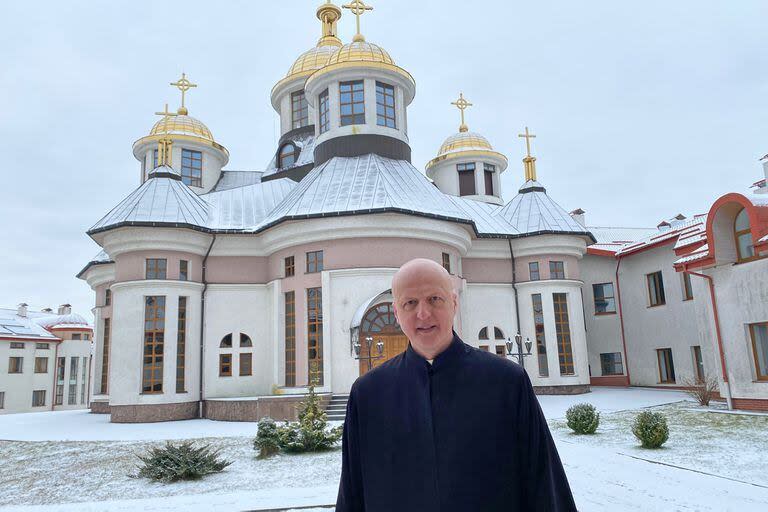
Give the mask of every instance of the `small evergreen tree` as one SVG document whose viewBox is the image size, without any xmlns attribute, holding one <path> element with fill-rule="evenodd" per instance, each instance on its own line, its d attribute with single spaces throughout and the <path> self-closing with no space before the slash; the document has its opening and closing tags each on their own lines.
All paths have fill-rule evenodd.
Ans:
<svg viewBox="0 0 768 512">
<path fill-rule="evenodd" d="M 135 477 L 142 477 L 167 483 L 183 480 L 195 480 L 209 474 L 222 471 L 233 462 L 219 459 L 220 450 L 213 449 L 207 444 L 196 448 L 191 441 L 186 441 L 177 445 L 169 442 L 162 448 L 152 447 L 146 455 L 136 455 L 143 463 Z"/>
<path fill-rule="evenodd" d="M 669 432 L 666 419 L 664 415 L 660 413 L 648 411 L 643 411 L 635 419 L 632 426 L 632 432 L 641 442 L 643 448 L 659 448 L 668 440 Z"/>
<path fill-rule="evenodd" d="M 256 438 L 254 441 L 254 449 L 260 451 L 257 458 L 262 459 L 275 454 L 280 451 L 280 433 L 279 428 L 275 422 L 270 417 L 265 417 L 258 421 L 258 430 Z"/>
<path fill-rule="evenodd" d="M 599 424 L 599 413 L 594 406 L 588 403 L 582 403 L 570 407 L 566 413 L 567 426 L 572 429 L 577 434 L 594 434 Z"/>
<path fill-rule="evenodd" d="M 280 447 L 285 451 L 291 453 L 311 452 L 328 450 L 338 443 L 342 435 L 342 427 L 337 427 L 327 430 L 327 416 L 321 407 L 319 397 L 315 394 L 314 386 L 310 384 L 308 396 L 299 407 L 298 422 L 287 423 L 283 427 L 278 427 Z"/>
</svg>

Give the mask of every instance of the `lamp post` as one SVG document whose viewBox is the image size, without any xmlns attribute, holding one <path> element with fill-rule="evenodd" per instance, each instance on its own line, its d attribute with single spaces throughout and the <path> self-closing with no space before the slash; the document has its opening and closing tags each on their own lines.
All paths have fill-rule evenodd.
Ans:
<svg viewBox="0 0 768 512">
<path fill-rule="evenodd" d="M 526 338 L 525 345 L 526 350 L 524 353 L 523 348 L 522 335 L 518 332 L 515 336 L 515 340 L 514 344 L 509 337 L 506 343 L 507 352 L 510 357 L 517 357 L 517 361 L 524 369 L 524 357 L 532 355 L 531 352 L 532 343 L 529 338 Z M 513 349 L 516 344 L 516 353 L 513 353 Z"/>
<path fill-rule="evenodd" d="M 355 359 L 360 360 L 367 360 L 368 371 L 372 370 L 372 361 L 383 357 L 384 342 L 380 339 L 376 344 L 376 349 L 377 355 L 373 356 L 371 350 L 373 343 L 373 337 L 367 336 L 365 340 L 367 348 L 367 356 L 361 356 L 361 345 L 357 340 L 353 344 L 355 355 Z"/>
</svg>

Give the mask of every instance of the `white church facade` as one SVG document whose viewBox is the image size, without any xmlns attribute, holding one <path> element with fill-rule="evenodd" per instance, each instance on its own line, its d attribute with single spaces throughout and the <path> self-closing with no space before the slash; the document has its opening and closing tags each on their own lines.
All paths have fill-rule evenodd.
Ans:
<svg viewBox="0 0 768 512">
<path fill-rule="evenodd" d="M 528 146 L 523 184 L 509 203 L 502 199 L 500 174 L 507 170 L 507 158 L 464 124 L 464 109 L 471 105 L 461 95 L 455 103 L 463 115 L 459 131 L 449 136 L 423 172 L 412 165 L 407 112 L 415 94 L 415 81 L 383 48 L 366 40 L 359 31 L 362 1 L 350 4 L 358 20 L 358 34 L 346 45 L 335 34 L 342 10 L 328 2 L 316 9 L 323 33 L 316 46 L 301 55 L 272 90 L 271 101 L 280 119 L 281 137 L 272 160 L 264 171 L 224 171 L 230 154 L 203 123 L 189 115 L 184 94 L 194 86 L 185 76 L 173 84 L 182 91 L 182 106 L 174 113 L 168 111 L 132 148 L 141 168 L 140 185 L 87 232 L 103 249 L 79 274 L 95 291 L 96 342 L 93 365 L 92 411 L 110 413 L 113 422 L 157 421 L 200 417 L 252 421 L 261 417 L 290 418 L 311 381 L 324 396 L 346 394 L 358 376 L 405 349 L 407 341 L 392 315 L 390 282 L 398 267 L 415 256 L 440 262 L 452 275 L 461 302 L 454 329 L 468 344 L 507 357 L 507 342 L 529 342 L 531 355 L 524 358 L 531 380 L 539 393 L 587 393 L 592 385 L 680 386 L 680 376 L 696 371 L 699 359 L 706 373 L 719 376 L 721 393 L 734 407 L 768 408 L 768 285 L 765 281 L 768 250 L 768 203 L 744 194 L 711 210 L 707 216 L 652 231 L 586 227 L 581 210 L 568 213 L 547 194 Z M 675 280 L 686 290 L 690 271 L 693 300 L 673 302 Z M 736 204 L 748 213 L 747 230 L 728 231 L 740 214 Z M 758 299 L 742 309 L 742 293 Z M 711 286 L 719 300 L 714 310 L 708 294 Z M 667 288 L 659 289 L 658 270 Z"/>
</svg>

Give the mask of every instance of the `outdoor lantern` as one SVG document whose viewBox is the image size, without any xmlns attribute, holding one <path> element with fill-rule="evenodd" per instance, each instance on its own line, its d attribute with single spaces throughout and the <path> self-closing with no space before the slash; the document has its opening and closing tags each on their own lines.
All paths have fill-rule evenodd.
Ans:
<svg viewBox="0 0 768 512">
<path fill-rule="evenodd" d="M 360 352 L 361 346 L 359 342 L 355 341 L 353 344 L 353 348 L 356 356 L 360 356 Z"/>
<path fill-rule="evenodd" d="M 526 348 L 527 353 L 529 354 L 531 353 L 532 343 L 529 338 L 526 338 L 525 346 Z"/>
<path fill-rule="evenodd" d="M 513 344 L 510 338 L 508 337 L 506 344 L 508 355 L 512 355 Z"/>
<path fill-rule="evenodd" d="M 376 346 L 378 355 L 381 356 L 383 353 L 384 348 L 384 344 L 382 340 L 381 339 L 377 342 Z"/>
</svg>

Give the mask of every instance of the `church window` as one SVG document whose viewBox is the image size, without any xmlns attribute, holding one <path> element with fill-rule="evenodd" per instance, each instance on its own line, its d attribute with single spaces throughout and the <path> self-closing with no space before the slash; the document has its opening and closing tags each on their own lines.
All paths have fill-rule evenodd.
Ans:
<svg viewBox="0 0 768 512">
<path fill-rule="evenodd" d="M 188 279 L 188 260 L 180 260 L 179 265 L 179 280 L 183 281 L 187 281 Z"/>
<path fill-rule="evenodd" d="M 285 292 L 284 300 L 285 302 L 285 386 L 296 386 L 296 337 L 295 314 L 295 291 Z"/>
<path fill-rule="evenodd" d="M 340 122 L 341 126 L 360 124 L 365 124 L 365 119 L 364 96 L 363 80 L 358 81 L 344 82 L 340 82 L 339 86 L 340 98 Z"/>
<path fill-rule="evenodd" d="M 649 297 L 649 304 L 651 307 L 665 304 L 665 297 L 662 274 L 661 270 L 647 275 L 646 275 Z"/>
<path fill-rule="evenodd" d="M 496 355 L 503 357 L 506 357 L 505 350 L 505 346 L 501 345 L 497 345 L 495 348 L 495 351 Z"/>
<path fill-rule="evenodd" d="M 253 347 L 251 338 L 247 335 L 243 333 L 240 333 L 240 347 Z"/>
<path fill-rule="evenodd" d="M 239 376 L 248 376 L 252 375 L 252 353 L 240 353 L 239 356 Z"/>
<path fill-rule="evenodd" d="M 659 369 L 660 383 L 675 383 L 676 381 L 672 353 L 671 348 L 665 348 L 663 349 L 657 349 L 657 356 Z"/>
<path fill-rule="evenodd" d="M 505 337 L 503 331 L 498 327 L 494 327 L 494 339 L 499 340 L 503 340 Z"/>
<path fill-rule="evenodd" d="M 34 390 L 33 392 L 32 407 L 40 407 L 45 406 L 46 398 L 46 390 Z"/>
<path fill-rule="evenodd" d="M 142 386 L 142 393 L 161 393 L 163 388 L 164 335 L 166 296 L 147 296 L 145 300 L 145 317 Z"/>
<path fill-rule="evenodd" d="M 601 371 L 603 376 L 619 375 L 623 375 L 623 370 L 622 357 L 620 352 L 613 353 L 600 353 Z"/>
<path fill-rule="evenodd" d="M 683 290 L 683 300 L 685 301 L 693 299 L 693 293 L 692 289 L 691 276 L 687 272 L 683 272 L 681 276 L 682 280 Z"/>
<path fill-rule="evenodd" d="M 489 339 L 488 334 L 488 329 L 487 327 L 483 327 L 479 332 L 478 337 L 478 339 L 483 340 L 487 340 Z"/>
<path fill-rule="evenodd" d="M 447 272 L 451 273 L 450 257 L 449 253 L 442 252 L 442 265 L 446 270 Z"/>
<path fill-rule="evenodd" d="M 292 117 L 292 128 L 294 129 L 303 127 L 309 125 L 308 104 L 305 96 L 305 92 L 302 90 L 291 93 Z"/>
<path fill-rule="evenodd" d="M 538 362 L 539 371 L 539 375 L 543 377 L 549 377 L 546 344 L 544 324 L 543 308 L 541 294 L 532 294 L 533 314 L 535 333 Z"/>
<path fill-rule="evenodd" d="M 154 149 L 153 152 L 153 160 L 152 169 L 155 169 L 158 165 L 158 157 L 159 153 L 158 149 Z"/>
<path fill-rule="evenodd" d="M 485 195 L 494 195 L 493 184 L 493 177 L 496 170 L 495 165 L 484 163 L 484 169 L 485 191 Z"/>
<path fill-rule="evenodd" d="M 232 333 L 229 333 L 223 337 L 220 343 L 220 348 L 232 348 Z"/>
<path fill-rule="evenodd" d="M 757 380 L 764 381 L 768 381 L 768 322 L 750 324 L 750 330 Z"/>
<path fill-rule="evenodd" d="M 186 149 L 182 149 L 182 159 L 181 172 L 182 182 L 190 186 L 202 187 L 202 153 L 199 151 L 195 151 Z"/>
<path fill-rule="evenodd" d="M 574 362 L 571 343 L 571 337 L 567 301 L 567 294 L 563 293 L 553 293 L 553 299 L 556 333 L 558 344 L 558 349 L 560 372 L 561 375 L 572 375 L 575 373 L 574 368 Z"/>
<path fill-rule="evenodd" d="M 323 269 L 323 250 L 319 251 L 312 251 L 306 253 L 306 273 L 310 273 L 321 272 Z"/>
<path fill-rule="evenodd" d="M 104 305 L 107 306 L 111 305 L 111 291 L 110 289 L 106 289 L 105 292 L 105 300 Z"/>
<path fill-rule="evenodd" d="M 182 296 L 178 300 L 177 335 L 177 347 L 176 370 L 176 393 L 181 393 L 185 392 L 185 363 L 186 341 L 187 298 Z"/>
<path fill-rule="evenodd" d="M 487 345 L 480 345 L 478 348 L 483 351 L 488 352 L 489 350 L 489 346 Z"/>
<path fill-rule="evenodd" d="M 396 128 L 395 113 L 395 104 L 394 87 L 388 84 L 376 81 L 376 88 L 377 116 L 377 125 L 392 128 Z"/>
<path fill-rule="evenodd" d="M 744 262 L 749 261 L 755 258 L 755 254 L 748 215 L 746 209 L 742 209 L 737 215 L 734 224 L 734 231 L 736 243 L 737 255 L 738 262 Z"/>
<path fill-rule="evenodd" d="M 35 357 L 35 364 L 34 373 L 48 373 L 48 357 Z"/>
<path fill-rule="evenodd" d="M 9 366 L 8 373 L 23 373 L 23 357 L 9 357 Z"/>
<path fill-rule="evenodd" d="M 307 320 L 308 362 L 308 372 L 310 384 L 321 386 L 323 385 L 323 327 L 322 304 L 322 288 L 309 288 L 307 291 Z"/>
<path fill-rule="evenodd" d="M 534 281 L 535 280 L 540 280 L 539 263 L 537 262 L 529 262 L 529 270 L 530 280 Z"/>
<path fill-rule="evenodd" d="M 319 94 L 318 101 L 319 133 L 321 134 L 329 130 L 330 126 L 329 103 L 329 95 L 327 89 Z"/>
<path fill-rule="evenodd" d="M 295 265 L 294 256 L 289 256 L 284 259 L 284 273 L 285 277 L 291 277 L 295 275 Z"/>
<path fill-rule="evenodd" d="M 225 377 L 232 376 L 232 354 L 219 354 L 219 377 Z"/>
<path fill-rule="evenodd" d="M 103 322 L 103 351 L 102 355 L 101 384 L 101 389 L 100 387 L 101 394 L 108 394 L 108 379 L 109 359 L 111 318 L 105 318 Z"/>
<path fill-rule="evenodd" d="M 561 261 L 549 261 L 550 273 L 550 279 L 565 279 L 564 268 L 564 263 Z"/>
<path fill-rule="evenodd" d="M 611 283 L 603 283 L 601 284 L 593 284 L 593 290 L 595 313 L 597 315 L 615 313 L 616 311 L 613 284 Z"/>
<path fill-rule="evenodd" d="M 294 166 L 298 157 L 299 153 L 298 147 L 291 143 L 287 143 L 282 146 L 279 154 L 279 158 L 278 167 L 282 169 L 288 168 Z"/>
<path fill-rule="evenodd" d="M 459 176 L 459 196 L 476 195 L 475 178 L 475 163 L 469 162 L 471 163 L 463 163 L 457 164 L 457 169 Z"/>
<path fill-rule="evenodd" d="M 146 261 L 146 279 L 166 279 L 167 271 L 167 259 L 149 258 Z"/>
<path fill-rule="evenodd" d="M 65 357 L 60 357 L 57 359 L 56 376 L 56 385 L 55 392 L 54 405 L 62 405 L 63 403 L 64 378 L 65 374 Z"/>
<path fill-rule="evenodd" d="M 68 405 L 77 405 L 77 385 L 78 369 L 79 357 L 70 357 L 70 374 L 68 396 Z"/>
</svg>

